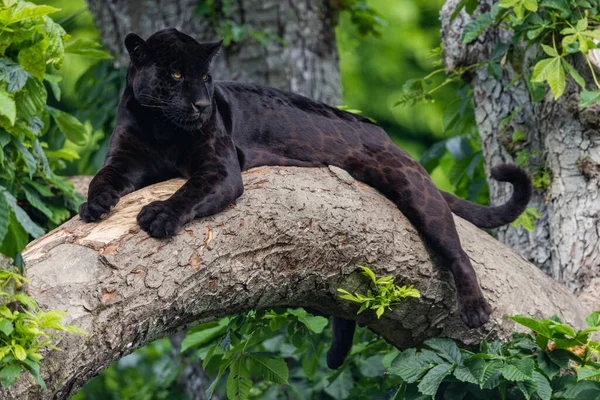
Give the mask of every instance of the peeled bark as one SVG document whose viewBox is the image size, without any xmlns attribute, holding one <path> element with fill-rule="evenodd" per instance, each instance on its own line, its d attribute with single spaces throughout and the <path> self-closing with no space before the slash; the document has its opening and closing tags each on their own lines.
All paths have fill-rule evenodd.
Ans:
<svg viewBox="0 0 600 400">
<path fill-rule="evenodd" d="M 450 337 L 465 345 L 477 344 L 483 338 L 508 338 L 516 326 L 504 316 L 516 313 L 540 317 L 557 313 L 569 323 L 580 326 L 587 311 L 573 295 L 534 266 L 487 234 L 457 217 L 459 234 L 477 272 L 483 290 L 494 311 L 491 321 L 479 330 L 466 330 L 457 312 L 454 284 L 450 273 L 431 258 L 415 230 L 395 206 L 373 189 L 352 179 L 346 172 L 336 168 L 318 169 L 271 167 L 244 172 L 245 193 L 235 204 L 215 216 L 190 222 L 175 237 L 163 240 L 152 239 L 136 225 L 135 218 L 142 206 L 153 200 L 165 199 L 183 184 L 183 180 L 173 180 L 148 187 L 124 197 L 103 222 L 84 224 L 77 217 L 29 245 L 23 254 L 26 274 L 31 281 L 27 291 L 45 309 L 60 309 L 67 312 L 66 323 L 81 327 L 90 333 L 89 337 L 65 335 L 59 344 L 63 352 L 52 351 L 47 354 L 42 372 L 48 386 L 48 392 L 42 392 L 30 376 L 24 376 L 11 391 L 0 391 L 0 399 L 66 399 L 113 361 L 152 341 L 195 323 L 250 310 L 280 306 L 307 306 L 327 314 L 355 320 L 380 334 L 393 345 L 402 348 L 415 345 L 429 337 Z M 421 299 L 408 299 L 378 320 L 371 311 L 357 315 L 357 305 L 336 298 L 336 288 L 365 292 L 368 284 L 357 269 L 366 263 L 379 275 L 392 275 L 399 284 L 414 284 L 422 293 Z"/>
<path fill-rule="evenodd" d="M 532 102 L 525 81 L 521 79 L 510 85 L 517 74 L 506 64 L 502 81 L 495 80 L 484 66 L 465 78 L 473 88 L 476 114 L 487 171 L 495 164 L 513 161 L 517 150 L 524 150 L 533 155 L 534 162 L 551 170 L 552 181 L 550 186 L 536 191 L 531 206 L 538 208 L 543 217 L 536 222 L 535 231 L 530 233 L 521 228 L 504 227 L 498 230 L 499 238 L 571 290 L 580 294 L 585 301 L 597 308 L 600 304 L 600 239 L 599 223 L 600 207 L 599 191 L 600 185 L 600 120 L 597 116 L 600 108 L 594 106 L 584 110 L 579 107 L 579 89 L 573 81 L 569 81 L 564 96 L 555 102 L 550 91 L 539 105 Z M 442 31 L 444 46 L 444 61 L 448 70 L 489 60 L 496 43 L 511 41 L 511 31 L 492 27 L 473 43 L 466 45 L 461 41 L 463 28 L 471 19 L 463 10 L 452 24 L 450 18 L 459 0 L 448 0 L 442 10 Z M 490 178 L 491 203 L 503 203 L 508 196 L 505 188 Z M 510 124 L 510 129 L 504 133 L 500 128 L 501 121 L 520 106 L 524 109 Z M 517 130 L 524 130 L 527 140 L 524 144 L 514 145 L 509 137 Z M 476 14 L 491 9 L 494 0 L 480 0 Z M 579 68 L 587 81 L 592 82 L 584 68 Z M 522 69 L 531 68 L 532 57 L 529 58 Z"/>
<path fill-rule="evenodd" d="M 215 79 L 224 80 L 236 80 L 263 84 L 300 93 L 332 105 L 339 105 L 341 100 L 339 80 L 338 55 L 336 45 L 332 11 L 327 0 L 239 0 L 234 3 L 233 18 L 239 24 L 245 24 L 258 31 L 265 32 L 278 36 L 285 41 L 286 45 L 276 42 L 267 47 L 251 37 L 223 49 L 213 62 L 212 68 Z M 198 0 L 88 0 L 88 4 L 105 44 L 121 65 L 128 66 L 129 59 L 123 44 L 124 35 L 132 31 L 145 38 L 158 30 L 168 27 L 174 27 L 201 41 L 211 41 L 219 39 L 213 23 L 207 18 L 197 14 Z M 217 6 L 222 2 L 216 1 Z"/>
</svg>

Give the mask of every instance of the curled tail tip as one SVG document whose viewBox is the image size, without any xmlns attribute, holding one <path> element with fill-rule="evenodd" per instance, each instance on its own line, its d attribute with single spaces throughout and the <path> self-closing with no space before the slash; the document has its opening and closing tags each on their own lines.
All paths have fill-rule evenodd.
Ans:
<svg viewBox="0 0 600 400">
<path fill-rule="evenodd" d="M 529 174 L 522 168 L 514 164 L 507 164 L 500 164 L 492 167 L 491 172 L 492 177 L 496 180 L 504 182 L 526 181 L 530 181 Z"/>
</svg>

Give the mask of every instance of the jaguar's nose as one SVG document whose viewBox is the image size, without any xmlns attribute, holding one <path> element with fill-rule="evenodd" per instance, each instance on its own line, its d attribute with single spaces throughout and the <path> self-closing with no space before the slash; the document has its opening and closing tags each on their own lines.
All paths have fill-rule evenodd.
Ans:
<svg viewBox="0 0 600 400">
<path fill-rule="evenodd" d="M 201 99 L 191 103 L 192 109 L 196 112 L 200 112 L 204 110 L 210 105 L 210 101 L 206 99 Z"/>
</svg>

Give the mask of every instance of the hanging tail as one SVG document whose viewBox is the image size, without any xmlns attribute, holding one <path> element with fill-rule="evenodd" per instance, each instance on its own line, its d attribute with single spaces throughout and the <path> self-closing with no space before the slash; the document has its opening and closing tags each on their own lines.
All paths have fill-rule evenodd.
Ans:
<svg viewBox="0 0 600 400">
<path fill-rule="evenodd" d="M 451 210 L 455 214 L 481 228 L 495 228 L 512 222 L 518 218 L 525 210 L 530 200 L 532 193 L 532 183 L 530 178 L 525 170 L 513 164 L 500 164 L 492 168 L 491 174 L 494 179 L 501 182 L 508 182 L 512 184 L 513 188 L 513 193 L 510 199 L 504 204 L 496 207 L 488 206 L 483 206 L 458 198 L 453 195 L 446 192 L 440 191 Z"/>
</svg>

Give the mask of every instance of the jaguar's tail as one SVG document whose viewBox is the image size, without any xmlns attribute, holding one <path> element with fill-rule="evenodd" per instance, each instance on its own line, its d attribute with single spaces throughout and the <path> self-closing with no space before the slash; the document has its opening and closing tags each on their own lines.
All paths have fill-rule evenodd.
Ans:
<svg viewBox="0 0 600 400">
<path fill-rule="evenodd" d="M 328 350 L 326 359 L 328 367 L 332 369 L 336 369 L 340 367 L 349 353 L 352 347 L 353 339 L 356 326 L 356 322 L 353 320 L 347 320 L 337 317 L 333 317 L 332 326 L 333 335 L 332 340 L 332 344 L 329 350 Z"/>
<path fill-rule="evenodd" d="M 460 199 L 451 194 L 441 191 L 442 195 L 449 206 L 452 212 L 481 228 L 495 228 L 509 223 L 517 219 L 526 208 L 530 200 L 532 193 L 532 182 L 526 171 L 519 167 L 513 164 L 500 164 L 492 168 L 491 173 L 492 177 L 498 181 L 511 183 L 513 186 L 513 193 L 510 199 L 505 204 L 495 207 L 478 205 L 462 199 Z"/>
</svg>

